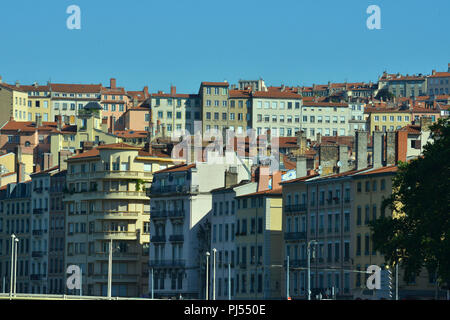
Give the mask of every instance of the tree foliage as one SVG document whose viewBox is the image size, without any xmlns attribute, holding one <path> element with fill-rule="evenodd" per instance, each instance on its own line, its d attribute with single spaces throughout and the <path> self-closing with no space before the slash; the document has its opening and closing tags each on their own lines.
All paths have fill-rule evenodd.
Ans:
<svg viewBox="0 0 450 320">
<path fill-rule="evenodd" d="M 393 93 L 392 93 L 387 89 L 380 89 L 375 97 L 375 98 L 379 100 L 379 99 L 383 98 L 384 101 L 392 100 L 394 97 Z"/>
<path fill-rule="evenodd" d="M 405 281 L 410 280 L 424 268 L 437 276 L 438 283 L 448 287 L 450 283 L 450 146 L 450 130 L 449 119 L 441 119 L 431 127 L 431 137 L 433 142 L 427 144 L 424 148 L 423 156 L 406 163 L 400 163 L 397 173 L 393 180 L 393 191 L 391 197 L 384 200 L 383 209 L 388 206 L 392 211 L 392 216 L 378 219 L 371 223 L 375 249 L 382 253 L 389 264 L 400 260 L 400 265 L 405 271 Z"/>
</svg>

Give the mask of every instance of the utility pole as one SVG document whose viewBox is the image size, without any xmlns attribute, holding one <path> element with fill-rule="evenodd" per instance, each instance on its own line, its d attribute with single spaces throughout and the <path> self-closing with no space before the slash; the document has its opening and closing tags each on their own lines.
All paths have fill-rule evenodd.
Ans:
<svg viewBox="0 0 450 320">
<path fill-rule="evenodd" d="M 205 294 L 206 300 L 209 300 L 209 292 L 208 288 L 209 284 L 209 273 L 208 275 L 209 267 L 209 259 L 210 253 L 208 252 L 206 252 L 206 292 Z"/>
<path fill-rule="evenodd" d="M 108 298 L 111 298 L 112 282 L 112 240 L 113 242 L 112 238 L 110 241 L 109 247 L 109 251 L 108 270 L 108 292 L 107 294 Z"/>
<path fill-rule="evenodd" d="M 10 276 L 10 297 L 12 297 L 13 291 L 13 279 L 14 261 L 14 249 L 15 237 L 16 237 L 13 233 L 11 236 L 11 259 Z"/>
<path fill-rule="evenodd" d="M 153 268 L 151 268 L 151 299 L 154 299 L 154 281 Z"/>
<path fill-rule="evenodd" d="M 216 269 L 216 255 L 217 249 L 215 248 L 213 248 L 213 300 L 217 300 L 215 299 L 216 293 L 215 281 Z"/>
<path fill-rule="evenodd" d="M 229 262 L 228 267 L 228 300 L 231 300 L 231 265 Z"/>
<path fill-rule="evenodd" d="M 288 255 L 287 257 L 287 268 L 286 285 L 286 292 L 287 300 L 289 300 L 290 296 L 290 264 L 290 259 Z"/>
<path fill-rule="evenodd" d="M 319 243 L 315 240 L 312 240 L 308 242 L 307 249 L 307 289 L 308 300 L 311 300 L 311 289 L 310 272 L 310 266 L 311 250 L 311 246 L 312 244 L 316 244 Z"/>
<path fill-rule="evenodd" d="M 399 281 L 398 274 L 399 270 L 398 269 L 398 263 L 397 261 L 395 268 L 395 300 L 399 300 L 398 290 L 399 286 L 398 279 Z"/>
<path fill-rule="evenodd" d="M 17 283 L 16 285 L 17 275 L 17 254 L 18 248 L 17 250 L 19 239 L 16 237 L 15 236 L 14 243 L 14 281 L 13 292 L 14 296 L 16 295 L 16 291 Z"/>
</svg>

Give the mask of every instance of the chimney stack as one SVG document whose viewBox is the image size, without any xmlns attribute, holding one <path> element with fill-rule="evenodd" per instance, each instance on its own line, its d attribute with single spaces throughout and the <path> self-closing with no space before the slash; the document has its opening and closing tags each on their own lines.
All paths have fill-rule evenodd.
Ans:
<svg viewBox="0 0 450 320">
<path fill-rule="evenodd" d="M 225 188 L 227 188 L 233 185 L 236 185 L 237 183 L 238 175 L 237 170 L 226 170 L 225 173 Z"/>
<path fill-rule="evenodd" d="M 307 145 L 307 141 L 306 134 L 304 130 L 301 130 L 296 133 L 297 140 L 297 144 L 300 154 L 305 154 Z"/>
<path fill-rule="evenodd" d="M 0 85 L 2 82 L 2 76 L 0 76 Z"/>
<path fill-rule="evenodd" d="M 42 127 L 42 120 L 41 116 L 36 116 L 36 123 L 35 121 L 36 125 L 36 128 Z"/>
<path fill-rule="evenodd" d="M 148 86 L 145 86 L 143 92 L 144 90 L 144 97 L 146 100 L 149 96 Z"/>
<path fill-rule="evenodd" d="M 303 155 L 301 155 L 296 157 L 296 178 L 299 178 L 307 176 L 307 161 L 305 156 Z"/>
<path fill-rule="evenodd" d="M 114 134 L 115 126 L 114 116 L 110 116 L 110 130 L 109 130 L 111 134 Z"/>
<path fill-rule="evenodd" d="M 116 89 L 116 79 L 114 78 L 110 78 L 110 88 L 112 89 Z"/>
<path fill-rule="evenodd" d="M 60 131 L 62 130 L 62 117 L 61 115 L 57 115 L 56 118 L 57 126 L 57 130 Z"/>
<path fill-rule="evenodd" d="M 171 86 L 170 92 L 171 96 L 175 96 L 176 94 L 176 86 Z"/>
<path fill-rule="evenodd" d="M 59 171 L 62 171 L 67 169 L 67 164 L 66 160 L 73 154 L 69 151 L 67 150 L 63 150 L 58 152 L 58 161 Z"/>
<path fill-rule="evenodd" d="M 396 136 L 394 131 L 388 131 L 386 134 L 386 166 L 395 165 L 396 159 L 396 145 L 395 147 L 396 141 Z"/>
<path fill-rule="evenodd" d="M 269 167 L 261 166 L 257 169 L 258 184 L 257 191 L 263 191 L 268 190 L 269 180 L 270 180 L 269 171 Z"/>
<path fill-rule="evenodd" d="M 373 168 L 377 168 L 382 167 L 383 159 L 383 132 L 379 131 L 375 131 L 373 132 L 372 141 L 372 150 L 373 148 L 372 155 L 372 164 Z"/>
<path fill-rule="evenodd" d="M 317 133 L 316 137 L 316 141 L 319 145 L 321 142 L 321 134 L 319 133 Z"/>
<path fill-rule="evenodd" d="M 280 184 L 282 179 L 282 172 L 278 170 L 277 171 L 273 173 L 272 178 L 272 190 L 278 189 L 280 188 Z"/>
<path fill-rule="evenodd" d="M 432 125 L 432 121 L 430 117 L 421 117 L 420 119 L 420 123 L 421 131 L 430 131 L 430 126 Z"/>
<path fill-rule="evenodd" d="M 43 169 L 44 171 L 47 170 L 52 167 L 53 163 L 52 153 L 44 153 L 43 156 Z"/>
<path fill-rule="evenodd" d="M 16 173 L 17 177 L 17 183 L 20 183 L 25 181 L 25 164 L 23 162 L 19 162 L 17 165 Z"/>
<path fill-rule="evenodd" d="M 341 165 L 339 169 L 339 173 L 345 172 L 349 170 L 348 161 L 348 146 L 346 145 L 340 145 L 338 146 L 339 150 L 339 160 Z"/>
<path fill-rule="evenodd" d="M 359 130 L 355 132 L 356 156 L 356 170 L 360 170 L 366 168 L 367 168 L 368 164 L 367 163 L 367 152 L 368 132 L 366 131 L 359 131 Z"/>
</svg>

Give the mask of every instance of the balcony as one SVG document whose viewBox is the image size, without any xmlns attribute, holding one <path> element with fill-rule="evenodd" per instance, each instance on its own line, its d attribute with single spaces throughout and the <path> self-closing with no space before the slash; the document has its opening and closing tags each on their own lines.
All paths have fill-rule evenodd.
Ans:
<svg viewBox="0 0 450 320">
<path fill-rule="evenodd" d="M 111 240 L 109 239 L 118 240 L 136 240 L 136 232 L 134 231 L 97 231 L 99 232 L 95 232 L 95 238 L 98 239 Z"/>
<path fill-rule="evenodd" d="M 38 215 L 43 214 L 44 210 L 43 208 L 36 208 L 34 209 L 33 210 L 33 214 Z"/>
<path fill-rule="evenodd" d="M 138 253 L 136 252 L 113 252 L 112 257 L 113 255 L 113 259 L 129 260 L 133 260 L 137 259 L 138 255 Z M 109 253 L 107 252 L 97 252 L 95 255 L 98 260 L 105 260 L 109 259 Z"/>
<path fill-rule="evenodd" d="M 199 191 L 199 186 L 197 185 L 176 185 L 162 186 L 158 186 L 152 185 L 152 187 L 148 190 L 147 191 L 147 196 L 149 197 L 162 195 L 167 194 L 181 194 L 198 193 Z"/>
<path fill-rule="evenodd" d="M 169 218 L 173 218 L 171 219 L 178 218 L 183 218 L 185 217 L 185 213 L 184 210 L 172 210 L 174 211 L 169 211 Z"/>
<path fill-rule="evenodd" d="M 152 220 L 161 219 L 166 219 L 168 215 L 167 211 L 163 210 L 159 211 L 151 211 L 150 216 Z"/>
<path fill-rule="evenodd" d="M 102 219 L 130 219 L 135 220 L 139 217 L 139 212 L 137 211 L 94 211 L 94 215 Z"/>
<path fill-rule="evenodd" d="M 345 198 L 344 201 L 346 203 L 350 203 L 350 198 Z"/>
<path fill-rule="evenodd" d="M 165 268 L 180 267 L 185 267 L 185 260 L 153 260 L 149 262 L 149 267 L 153 268 L 156 267 L 162 268 L 167 267 Z"/>
<path fill-rule="evenodd" d="M 45 252 L 43 251 L 32 251 L 32 257 L 35 258 L 42 258 L 45 254 Z"/>
<path fill-rule="evenodd" d="M 65 196 L 68 201 L 76 200 L 71 198 L 75 198 L 85 200 L 108 199 L 122 199 L 126 198 L 139 200 L 143 200 L 147 201 L 148 197 L 144 191 L 128 191 L 112 190 L 107 191 L 95 191 L 73 192 L 68 192 Z"/>
<path fill-rule="evenodd" d="M 153 237 L 152 235 L 150 242 L 157 243 L 162 243 L 166 242 L 166 236 L 164 235 L 154 235 Z"/>
<path fill-rule="evenodd" d="M 34 281 L 38 281 L 43 280 L 46 276 L 47 275 L 39 274 L 31 274 L 30 276 L 30 280 Z"/>
<path fill-rule="evenodd" d="M 37 187 L 33 189 L 33 192 L 38 193 L 42 193 L 43 189 L 42 187 Z"/>
<path fill-rule="evenodd" d="M 306 267 L 307 265 L 307 259 L 290 259 L 289 261 L 290 267 L 298 268 L 299 267 Z M 287 266 L 286 264 L 286 260 L 285 262 L 285 266 Z"/>
<path fill-rule="evenodd" d="M 183 242 L 184 240 L 184 235 L 180 234 L 176 234 L 178 235 L 170 235 L 169 237 L 169 241 L 172 242 Z"/>
<path fill-rule="evenodd" d="M 112 277 L 112 281 L 115 282 L 129 282 L 136 283 L 138 279 L 138 275 L 136 274 L 114 274 L 113 272 Z M 107 282 L 108 280 L 108 275 L 106 274 L 98 274 L 91 277 L 98 282 Z"/>
<path fill-rule="evenodd" d="M 285 208 L 285 212 L 287 213 L 304 212 L 305 212 L 307 208 L 306 204 L 295 204 L 293 205 L 286 205 Z"/>
<path fill-rule="evenodd" d="M 33 236 L 42 236 L 46 231 L 47 230 L 39 229 L 34 229 L 32 232 Z"/>
<path fill-rule="evenodd" d="M 284 235 L 285 240 L 288 241 L 305 240 L 306 240 L 306 232 L 286 232 Z"/>
</svg>

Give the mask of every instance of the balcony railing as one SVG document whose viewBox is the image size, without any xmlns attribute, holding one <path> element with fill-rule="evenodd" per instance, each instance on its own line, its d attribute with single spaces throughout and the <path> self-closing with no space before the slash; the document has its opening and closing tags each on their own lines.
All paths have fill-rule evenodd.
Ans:
<svg viewBox="0 0 450 320">
<path fill-rule="evenodd" d="M 46 230 L 40 229 L 34 229 L 32 232 L 33 236 L 42 236 L 43 234 Z"/>
<path fill-rule="evenodd" d="M 199 191 L 199 186 L 197 185 L 176 185 L 162 186 L 158 186 L 152 185 L 151 190 L 147 190 L 147 196 L 164 194 L 177 193 L 198 193 Z"/>
<path fill-rule="evenodd" d="M 43 251 L 32 251 L 32 257 L 35 258 L 40 258 L 44 256 L 45 254 L 45 252 Z"/>
<path fill-rule="evenodd" d="M 166 236 L 164 235 L 156 235 L 152 236 L 150 241 L 154 243 L 161 243 L 166 242 Z"/>
<path fill-rule="evenodd" d="M 128 239 L 132 240 L 136 238 L 136 232 L 134 231 L 96 231 L 95 234 L 96 237 L 101 237 L 105 239 L 119 239 L 117 240 L 124 239 Z"/>
<path fill-rule="evenodd" d="M 183 218 L 185 217 L 185 213 L 184 210 L 171 210 L 173 211 L 169 211 L 169 217 L 172 218 Z"/>
<path fill-rule="evenodd" d="M 149 263 L 149 267 L 185 267 L 185 260 L 151 260 Z"/>
<path fill-rule="evenodd" d="M 46 275 L 40 274 L 31 274 L 30 276 L 30 280 L 34 281 L 38 281 L 43 279 L 47 276 Z"/>
<path fill-rule="evenodd" d="M 43 214 L 44 210 L 43 208 L 37 208 L 33 209 L 33 214 Z"/>
<path fill-rule="evenodd" d="M 163 210 L 159 211 L 151 211 L 150 215 L 151 217 L 151 219 L 166 219 L 168 215 L 167 211 Z"/>
<path fill-rule="evenodd" d="M 137 252 L 113 252 L 113 258 L 130 258 L 134 259 L 137 258 L 138 254 Z M 97 258 L 108 259 L 109 255 L 109 253 L 107 252 L 97 252 L 96 255 Z"/>
<path fill-rule="evenodd" d="M 293 205 L 286 205 L 285 208 L 285 212 L 289 213 L 290 212 L 302 212 L 306 211 L 306 204 L 295 204 Z"/>
<path fill-rule="evenodd" d="M 286 232 L 284 237 L 286 241 L 287 240 L 306 240 L 306 232 Z"/>
<path fill-rule="evenodd" d="M 37 193 L 42 193 L 43 189 L 43 187 L 37 187 L 32 190 Z"/>
<path fill-rule="evenodd" d="M 184 241 L 184 235 L 180 234 L 176 234 L 178 235 L 170 235 L 169 237 L 169 241 L 172 242 L 180 242 Z"/>
</svg>

